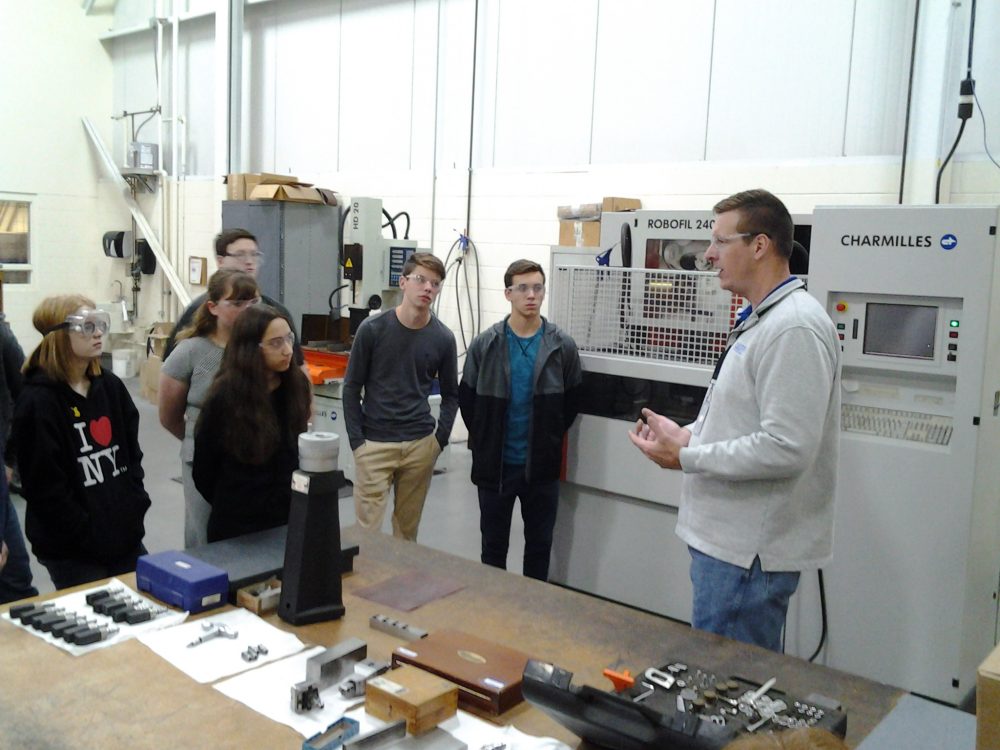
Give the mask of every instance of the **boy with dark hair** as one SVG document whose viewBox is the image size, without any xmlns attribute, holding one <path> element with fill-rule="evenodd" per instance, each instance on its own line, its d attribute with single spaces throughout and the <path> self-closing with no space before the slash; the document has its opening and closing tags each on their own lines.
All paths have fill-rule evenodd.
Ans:
<svg viewBox="0 0 1000 750">
<path fill-rule="evenodd" d="M 477 337 L 469 347 L 459 392 L 462 415 L 469 430 L 469 447 L 473 454 L 472 481 L 478 488 L 481 515 L 482 563 L 505 569 L 514 501 L 520 499 L 525 537 L 523 575 L 547 581 L 554 525 L 557 513 L 563 437 L 575 418 L 583 374 L 574 340 L 539 314 L 545 292 L 545 275 L 541 265 L 527 259 L 513 262 L 504 274 L 505 297 L 511 304 L 511 314 Z"/>
<path fill-rule="evenodd" d="M 216 237 L 214 243 L 218 270 L 228 269 L 243 271 L 256 279 L 264 255 L 259 249 L 256 237 L 246 229 L 238 228 L 232 228 L 221 231 Z M 192 325 L 195 314 L 208 297 L 207 291 L 193 299 L 178 320 L 167 342 L 163 357 L 165 361 L 175 347 L 177 333 Z M 304 359 L 294 321 L 289 311 L 279 302 L 262 293 L 261 298 L 263 303 L 276 309 L 289 321 L 296 339 L 294 345 L 294 362 L 302 367 Z"/>
</svg>

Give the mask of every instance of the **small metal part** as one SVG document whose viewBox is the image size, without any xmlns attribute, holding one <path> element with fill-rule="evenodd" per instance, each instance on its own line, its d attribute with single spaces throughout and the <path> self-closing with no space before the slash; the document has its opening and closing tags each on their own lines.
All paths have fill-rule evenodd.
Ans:
<svg viewBox="0 0 1000 750">
<path fill-rule="evenodd" d="M 381 728 L 351 739 L 344 743 L 344 750 L 373 750 L 377 748 L 406 736 L 406 723 L 403 719 Z"/>
<path fill-rule="evenodd" d="M 63 631 L 61 637 L 66 641 L 72 643 L 75 636 L 79 633 L 94 627 L 96 627 L 96 620 L 89 618 L 84 620 L 79 624 Z"/>
<path fill-rule="evenodd" d="M 708 689 L 703 691 L 702 696 L 706 702 L 710 704 L 716 702 L 717 694 L 714 690 Z"/>
<path fill-rule="evenodd" d="M 338 688 L 342 698 L 356 698 L 365 694 L 366 684 L 369 679 L 387 672 L 391 665 L 387 662 L 379 662 L 372 659 L 365 659 L 356 663 L 354 669 L 354 674 L 342 681 Z"/>
<path fill-rule="evenodd" d="M 238 636 L 238 631 L 234 630 L 227 625 L 213 622 L 204 622 L 202 625 L 203 634 L 195 640 L 187 644 L 187 647 L 194 647 L 214 638 L 219 638 L 236 639 Z"/>
<path fill-rule="evenodd" d="M 73 614 L 65 611 L 61 613 L 57 612 L 42 616 L 34 622 L 33 627 L 42 632 L 51 632 L 54 626 L 65 622 L 73 618 Z"/>
<path fill-rule="evenodd" d="M 367 658 L 367 644 L 357 638 L 350 638 L 308 659 L 306 663 L 306 680 L 291 686 L 291 708 L 296 713 L 303 713 L 323 705 L 319 694 L 320 690 L 343 681 L 346 677 L 354 673 L 356 663 Z"/>
<path fill-rule="evenodd" d="M 651 684 L 642 681 L 641 686 L 646 689 L 641 693 L 635 696 L 632 700 L 636 703 L 640 702 L 644 700 L 650 696 L 655 692 L 655 687 Z"/>
<path fill-rule="evenodd" d="M 676 705 L 678 713 L 685 713 L 686 711 L 685 703 L 684 699 L 682 695 L 678 694 L 676 698 Z"/>
<path fill-rule="evenodd" d="M 78 632 L 73 636 L 72 641 L 75 645 L 89 645 L 101 641 L 106 640 L 118 632 L 118 628 L 109 626 L 102 626 L 91 628 Z"/>
<path fill-rule="evenodd" d="M 259 656 L 259 653 L 255 646 L 249 646 L 246 650 L 242 652 L 241 656 L 244 661 L 248 662 L 252 662 L 257 660 Z"/>
<path fill-rule="evenodd" d="M 37 623 L 44 618 L 48 618 L 54 614 L 58 615 L 66 612 L 65 608 L 59 607 L 51 609 L 44 609 L 25 615 L 22 619 L 22 623 L 32 627 L 38 629 Z"/>
<path fill-rule="evenodd" d="M 655 668 L 648 668 L 644 674 L 645 679 L 649 682 L 657 686 L 668 690 L 672 688 L 676 682 L 676 678 L 672 675 Z"/>
<path fill-rule="evenodd" d="M 9 610 L 8 613 L 11 618 L 21 620 L 25 616 L 40 609 L 50 609 L 54 607 L 54 603 L 50 602 L 44 603 L 38 603 L 36 602 L 12 606 Z"/>
<path fill-rule="evenodd" d="M 757 689 L 751 696 L 750 701 L 753 702 L 759 699 L 767 693 L 776 683 L 776 677 L 772 677 Z"/>
<path fill-rule="evenodd" d="M 85 601 L 87 605 L 92 605 L 101 600 L 110 597 L 115 592 L 111 589 L 102 589 L 90 593 L 85 596 Z"/>
<path fill-rule="evenodd" d="M 357 735 L 359 731 L 359 726 L 358 722 L 347 717 L 343 717 L 330 725 L 326 730 L 305 740 L 302 745 L 303 750 L 333 750 L 342 746 L 351 738 Z"/>
<path fill-rule="evenodd" d="M 408 640 L 417 640 L 428 636 L 428 631 L 422 629 L 382 614 L 371 615 L 369 622 L 371 628 L 383 632 Z"/>
</svg>

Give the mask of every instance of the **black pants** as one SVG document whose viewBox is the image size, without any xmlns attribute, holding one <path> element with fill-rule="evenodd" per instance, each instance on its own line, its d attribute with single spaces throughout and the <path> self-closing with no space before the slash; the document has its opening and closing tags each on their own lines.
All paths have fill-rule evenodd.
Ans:
<svg viewBox="0 0 1000 750">
<path fill-rule="evenodd" d="M 131 553 L 111 562 L 102 562 L 90 560 L 55 559 L 38 559 L 45 566 L 56 589 L 62 589 L 134 571 L 138 557 L 147 553 L 146 548 L 141 544 Z"/>
<path fill-rule="evenodd" d="M 553 532 L 557 514 L 559 485 L 558 480 L 542 483 L 530 483 L 525 480 L 524 466 L 505 465 L 503 471 L 502 492 L 482 488 L 478 489 L 481 514 L 480 526 L 482 537 L 481 561 L 485 564 L 505 569 L 506 565 L 513 508 L 516 499 L 520 500 L 525 537 L 523 572 L 525 576 L 545 581 L 548 575 Z"/>
</svg>

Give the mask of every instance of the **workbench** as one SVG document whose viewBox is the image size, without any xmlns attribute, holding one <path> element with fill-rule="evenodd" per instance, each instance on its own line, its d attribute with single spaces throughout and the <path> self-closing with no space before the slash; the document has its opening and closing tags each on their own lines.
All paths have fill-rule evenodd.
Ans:
<svg viewBox="0 0 1000 750">
<path fill-rule="evenodd" d="M 611 688 L 600 672 L 607 667 L 636 671 L 673 660 L 687 661 L 762 682 L 776 676 L 776 688 L 801 697 L 816 691 L 841 700 L 848 715 L 848 741 L 853 747 L 889 712 L 903 693 L 898 689 L 702 632 L 664 618 L 466 560 L 413 543 L 353 528 L 344 529 L 344 539 L 361 544 L 352 572 L 343 578 L 344 619 L 294 628 L 272 614 L 264 618 L 276 626 L 294 632 L 303 642 L 328 646 L 355 635 L 368 643 L 368 656 L 387 661 L 400 640 L 368 627 L 369 616 L 382 612 L 424 629 L 456 628 L 523 651 L 575 673 L 573 683 Z M 75 658 L 5 621 L 0 622 L 0 746 L 28 748 L 111 747 L 141 750 L 148 748 L 300 748 L 303 738 L 288 727 L 272 721 L 206 685 L 196 683 L 134 639 Z M 353 595 L 362 588 L 414 570 L 464 584 L 464 589 L 408 612 L 399 612 Z M 499 718 L 530 734 L 556 737 L 577 748 L 582 742 L 539 710 L 524 703 Z M 120 578 L 134 588 L 134 574 Z"/>
</svg>

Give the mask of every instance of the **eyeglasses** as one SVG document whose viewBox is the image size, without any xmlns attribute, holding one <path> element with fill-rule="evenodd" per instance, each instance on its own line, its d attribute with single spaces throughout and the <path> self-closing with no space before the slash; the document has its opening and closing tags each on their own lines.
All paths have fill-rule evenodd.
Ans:
<svg viewBox="0 0 1000 750">
<path fill-rule="evenodd" d="M 748 238 L 754 236 L 754 233 L 745 232 L 741 232 L 725 236 L 712 236 L 710 245 L 713 245 L 721 247 L 728 245 L 740 238 Z"/>
<path fill-rule="evenodd" d="M 710 246 L 714 245 L 718 247 L 723 247 L 730 244 L 739 238 L 751 238 L 761 234 L 770 237 L 766 232 L 741 232 L 721 237 L 712 235 Z"/>
<path fill-rule="evenodd" d="M 254 298 L 237 300 L 229 299 L 220 300 L 220 304 L 221 304 L 238 309 L 242 309 L 246 307 L 256 305 L 262 301 L 260 296 Z"/>
<path fill-rule="evenodd" d="M 404 277 L 420 287 L 425 284 L 429 284 L 433 290 L 437 290 L 442 286 L 442 281 L 428 278 L 422 275 L 416 274 L 405 275 Z"/>
<path fill-rule="evenodd" d="M 544 284 L 540 283 L 532 284 L 521 283 L 507 287 L 507 291 L 514 292 L 521 294 L 525 294 L 530 291 L 538 295 L 543 294 L 546 288 Z"/>
<path fill-rule="evenodd" d="M 264 255 L 261 251 L 240 251 L 233 253 L 226 253 L 226 256 L 243 261 L 250 260 L 260 261 Z"/>
<path fill-rule="evenodd" d="M 267 348 L 275 352 L 279 352 L 287 346 L 290 347 L 294 347 L 296 339 L 294 332 L 290 332 L 284 336 L 275 337 L 262 342 L 258 345 L 263 348 Z"/>
</svg>

